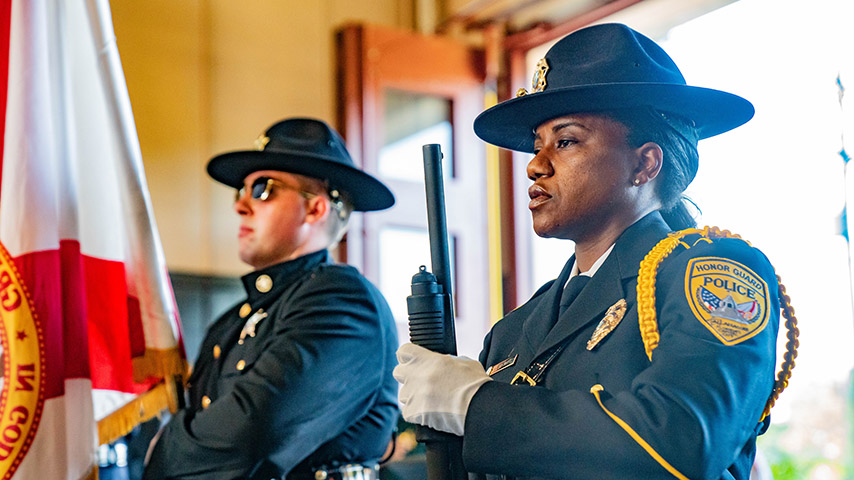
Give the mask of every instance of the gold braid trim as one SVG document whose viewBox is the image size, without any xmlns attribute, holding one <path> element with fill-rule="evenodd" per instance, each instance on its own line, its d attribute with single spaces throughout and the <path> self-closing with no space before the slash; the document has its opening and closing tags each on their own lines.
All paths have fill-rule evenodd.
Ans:
<svg viewBox="0 0 854 480">
<path fill-rule="evenodd" d="M 786 388 L 791 377 L 797 355 L 797 349 L 799 346 L 797 320 L 789 297 L 779 275 L 777 275 L 777 279 L 779 287 L 779 298 L 783 316 L 786 320 L 785 324 L 787 331 L 786 335 L 787 339 L 786 346 L 786 350 L 783 355 L 783 361 L 772 389 L 772 393 L 767 402 L 760 421 L 763 421 L 770 411 L 781 393 Z"/>
<path fill-rule="evenodd" d="M 640 264 L 637 289 L 637 301 L 640 331 L 646 354 L 652 362 L 652 352 L 658 346 L 660 338 L 657 326 L 655 306 L 655 281 L 659 265 L 674 249 L 680 245 L 687 249 L 692 248 L 681 239 L 689 235 L 696 234 L 701 236 L 692 246 L 702 241 L 710 242 L 717 238 L 733 238 L 743 240 L 740 236 L 713 226 L 707 226 L 702 229 L 688 229 L 671 233 L 652 248 Z M 786 350 L 770 396 L 759 421 L 763 421 L 784 389 L 788 386 L 788 382 L 791 377 L 799 344 L 798 338 L 799 332 L 796 318 L 784 286 L 778 274 L 777 279 L 780 304 L 783 316 L 786 320 L 787 337 Z"/>
</svg>

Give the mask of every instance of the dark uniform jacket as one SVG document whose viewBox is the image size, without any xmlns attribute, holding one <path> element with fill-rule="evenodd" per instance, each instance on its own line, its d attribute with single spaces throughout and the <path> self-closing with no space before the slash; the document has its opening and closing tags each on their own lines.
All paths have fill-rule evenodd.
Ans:
<svg viewBox="0 0 854 480">
<path fill-rule="evenodd" d="M 330 263 L 328 251 L 320 251 L 242 277 L 248 299 L 227 312 L 209 328 L 189 382 L 189 405 L 168 422 L 155 446 L 146 471 L 145 479 L 214 479 L 265 478 L 286 473 L 310 475 L 311 468 L 352 463 L 377 463 L 388 445 L 397 417 L 397 384 L 392 375 L 398 343 L 393 317 L 381 293 L 352 267 Z M 244 326 L 258 319 L 253 332 Z"/>
<path fill-rule="evenodd" d="M 636 292 L 640 261 L 670 231 L 657 211 L 638 221 L 620 236 L 609 256 L 572 304 L 557 318 L 561 292 L 575 258 L 571 258 L 558 279 L 542 288 L 533 298 L 498 322 L 486 338 L 480 360 L 485 367 L 505 365 L 474 395 L 465 421 L 464 463 L 468 471 L 505 475 L 510 478 L 609 479 L 748 479 L 757 435 L 767 427 L 767 420 L 759 422 L 773 385 L 775 350 L 779 317 L 778 286 L 774 270 L 764 255 L 741 240 L 687 241 L 688 250 L 679 246 L 659 265 L 654 301 L 661 341 L 649 360 L 645 352 L 639 327 Z M 538 386 L 508 384 L 518 372 L 560 342 L 568 342 L 565 349 L 551 362 Z M 622 298 L 628 305 L 623 320 L 590 351 L 586 347 L 605 312 Z M 710 309 L 739 321 L 708 320 Z M 601 384 L 601 406 L 590 389 Z M 728 290 L 739 299 L 755 297 L 756 301 L 733 302 Z M 669 472 L 656 457 L 670 465 L 682 478 Z M 490 475 L 473 475 L 473 478 L 507 478 Z M 723 311 L 729 308 L 741 313 L 732 316 Z"/>
</svg>

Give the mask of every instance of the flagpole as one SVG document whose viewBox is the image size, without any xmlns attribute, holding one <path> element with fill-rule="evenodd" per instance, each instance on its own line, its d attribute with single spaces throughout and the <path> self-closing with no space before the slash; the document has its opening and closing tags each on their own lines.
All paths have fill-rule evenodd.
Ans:
<svg viewBox="0 0 854 480">
<path fill-rule="evenodd" d="M 141 152 L 128 92 L 122 68 L 113 27 L 110 7 L 108 0 L 87 0 L 87 11 L 97 55 L 100 75 L 108 95 L 107 102 L 113 126 L 121 143 L 120 148 L 126 162 L 118 162 L 117 166 L 126 185 L 125 194 L 130 196 L 124 207 L 128 222 L 128 228 L 135 230 L 130 237 L 131 258 L 154 260 L 143 265 L 133 264 L 133 268 L 144 272 L 145 278 L 156 279 L 154 283 L 160 288 L 156 295 L 151 295 L 151 299 L 158 302 L 157 310 L 167 311 L 172 320 L 177 320 L 177 312 L 172 306 L 172 294 L 166 268 L 165 256 L 159 241 L 139 241 L 144 238 L 158 239 L 159 235 L 154 216 L 141 156 Z M 146 338 L 161 337 L 166 334 L 178 339 L 178 332 L 146 332 Z M 143 328 L 151 327 L 148 322 L 144 322 Z"/>
<path fill-rule="evenodd" d="M 152 377 L 164 379 L 162 383 L 136 398 L 133 402 L 98 420 L 100 442 L 105 443 L 129 432 L 131 428 L 167 408 L 173 413 L 183 406 L 183 380 L 187 372 L 187 364 L 181 341 L 177 307 L 174 299 L 145 176 L 140 146 L 112 23 L 111 11 L 107 0 L 86 0 L 87 14 L 93 38 L 98 67 L 108 112 L 108 119 L 118 144 L 119 161 L 114 163 L 122 196 L 126 245 L 125 263 L 128 295 L 138 300 L 139 312 L 146 351 L 134 353 L 132 360 L 134 382 L 142 382 Z"/>
</svg>

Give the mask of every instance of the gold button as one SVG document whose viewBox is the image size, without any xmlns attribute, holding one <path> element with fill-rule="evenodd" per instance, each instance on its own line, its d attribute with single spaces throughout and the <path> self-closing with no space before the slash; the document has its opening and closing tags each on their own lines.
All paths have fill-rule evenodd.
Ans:
<svg viewBox="0 0 854 480">
<path fill-rule="evenodd" d="M 250 314 L 252 310 L 251 305 L 250 307 L 249 303 L 245 303 L 240 307 L 239 314 L 240 318 L 244 318 Z"/>
<path fill-rule="evenodd" d="M 256 279 L 255 285 L 257 290 L 262 293 L 265 293 L 270 291 L 273 285 L 271 277 L 265 274 L 263 274 Z"/>
<path fill-rule="evenodd" d="M 211 399 L 207 396 L 203 396 L 201 402 L 202 408 L 205 409 L 211 404 Z"/>
<path fill-rule="evenodd" d="M 215 345 L 213 348 L 213 355 L 214 359 L 218 359 L 220 357 L 221 353 L 221 348 L 219 345 Z"/>
<path fill-rule="evenodd" d="M 244 360 L 240 360 L 236 365 L 236 368 L 238 371 L 242 371 L 245 367 L 245 362 Z"/>
</svg>

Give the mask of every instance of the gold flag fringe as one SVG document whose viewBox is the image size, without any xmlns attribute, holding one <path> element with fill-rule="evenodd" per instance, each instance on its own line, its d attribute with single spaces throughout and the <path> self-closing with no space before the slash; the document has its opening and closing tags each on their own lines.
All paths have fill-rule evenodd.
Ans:
<svg viewBox="0 0 854 480">
<path fill-rule="evenodd" d="M 187 377 L 188 367 L 186 359 L 182 357 L 178 348 L 174 348 L 162 350 L 150 348 L 146 348 L 143 357 L 132 358 L 132 365 L 134 381 L 140 383 L 152 378 L 169 378 L 173 376 Z"/>
<path fill-rule="evenodd" d="M 178 408 L 178 391 L 173 377 L 169 377 L 162 383 L 158 384 L 148 391 L 139 395 L 133 400 L 99 421 L 98 426 L 99 444 L 110 443 L 126 435 L 137 425 L 158 416 L 167 407 L 173 414 Z"/>
<path fill-rule="evenodd" d="M 158 416 L 166 407 L 174 414 L 178 408 L 178 389 L 175 382 L 181 382 L 182 387 L 188 376 L 188 363 L 177 348 L 173 348 L 164 350 L 147 348 L 143 356 L 132 359 L 134 381 L 140 383 L 155 378 L 166 379 L 148 391 L 139 395 L 130 402 L 98 421 L 99 444 L 110 443 L 126 435 L 137 425 Z"/>
</svg>

